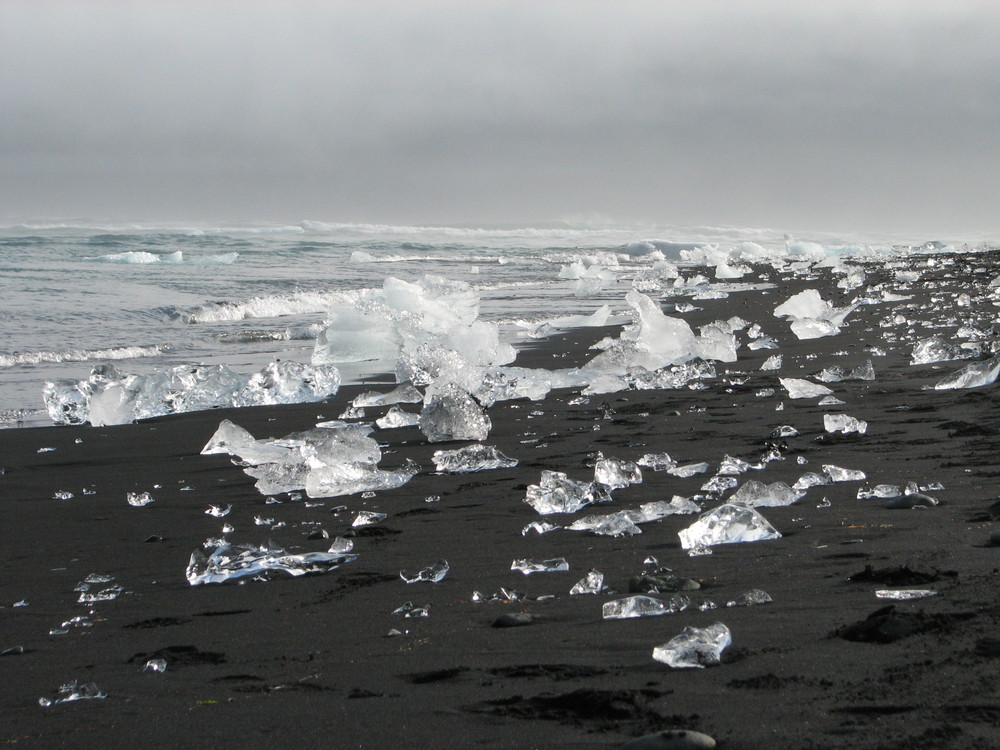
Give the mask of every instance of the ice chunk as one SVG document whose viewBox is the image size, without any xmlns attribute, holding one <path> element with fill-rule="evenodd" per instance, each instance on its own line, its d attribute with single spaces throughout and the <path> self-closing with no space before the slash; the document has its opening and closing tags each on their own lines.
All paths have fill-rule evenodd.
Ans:
<svg viewBox="0 0 1000 750">
<path fill-rule="evenodd" d="M 492 425 L 489 417 L 469 393 L 451 383 L 440 385 L 436 383 L 428 389 L 419 423 L 420 429 L 430 442 L 439 442 L 453 440 L 468 440 L 481 441 L 486 438 Z"/>
<path fill-rule="evenodd" d="M 733 477 L 720 475 L 715 475 L 701 486 L 702 491 L 718 495 L 736 487 L 739 481 Z"/>
<path fill-rule="evenodd" d="M 820 486 L 830 484 L 831 480 L 830 476 L 816 473 L 817 472 L 806 472 L 791 486 L 795 490 L 805 490 L 814 486 Z"/>
<path fill-rule="evenodd" d="M 839 382 L 847 380 L 854 380 L 871 381 L 875 379 L 875 374 L 874 367 L 870 359 L 866 363 L 857 367 L 850 369 L 838 366 L 833 366 L 823 370 L 814 377 L 819 380 L 826 382 Z"/>
<path fill-rule="evenodd" d="M 939 593 L 933 590 L 925 589 L 898 589 L 892 590 L 884 589 L 875 591 L 876 598 L 882 599 L 897 600 L 905 601 L 935 596 Z"/>
<path fill-rule="evenodd" d="M 246 383 L 227 400 L 235 407 L 248 406 L 287 404 L 317 401 L 334 394 L 340 389 L 341 377 L 338 369 L 331 365 L 321 365 L 311 366 L 292 361 L 281 361 L 270 363 L 247 379 Z M 226 399 L 221 397 L 220 403 L 225 403 Z"/>
<path fill-rule="evenodd" d="M 867 476 L 863 471 L 843 468 L 833 465 L 822 465 L 823 472 L 830 478 L 831 482 L 863 481 Z"/>
<path fill-rule="evenodd" d="M 726 603 L 726 607 L 746 607 L 759 605 L 773 602 L 772 597 L 764 591 L 760 589 L 752 589 Z"/>
<path fill-rule="evenodd" d="M 824 427 L 827 433 L 840 432 L 846 434 L 856 433 L 863 434 L 867 431 L 868 423 L 850 416 L 842 414 L 824 414 Z"/>
<path fill-rule="evenodd" d="M 308 496 L 312 498 L 332 497 L 374 491 L 393 489 L 404 485 L 419 472 L 419 468 L 410 461 L 402 468 L 395 470 L 383 470 L 370 463 L 341 463 L 330 465 L 321 465 L 311 468 L 306 475 L 304 488 Z"/>
<path fill-rule="evenodd" d="M 982 348 L 977 345 L 951 343 L 940 336 L 932 336 L 914 343 L 912 351 L 910 365 L 928 364 L 938 362 L 972 358 L 980 354 Z"/>
<path fill-rule="evenodd" d="M 609 601 L 604 604 L 602 610 L 603 619 L 625 619 L 673 614 L 687 609 L 690 605 L 690 600 L 685 596 L 676 594 L 665 600 L 643 595 L 632 596 L 621 599 Z"/>
<path fill-rule="evenodd" d="M 435 452 L 432 459 L 438 472 L 459 473 L 470 473 L 505 468 L 517 467 L 518 461 L 508 457 L 495 447 L 479 444 L 466 447 L 449 451 L 440 450 Z"/>
<path fill-rule="evenodd" d="M 706 472 L 710 466 L 707 462 L 701 462 L 680 466 L 676 466 L 666 469 L 667 473 L 682 478 L 689 478 L 697 474 Z"/>
<path fill-rule="evenodd" d="M 977 363 L 971 364 L 936 383 L 934 389 L 960 389 L 980 387 L 994 383 L 1000 373 L 1000 354 L 992 359 Z"/>
<path fill-rule="evenodd" d="M 148 671 L 158 673 L 162 673 L 166 671 L 168 664 L 166 660 L 154 658 L 147 660 L 143 667 L 143 671 Z"/>
<path fill-rule="evenodd" d="M 727 503 L 701 515 L 695 523 L 679 532 L 682 548 L 688 550 L 700 546 L 711 546 L 721 544 L 749 542 L 781 538 L 781 534 L 761 515 L 755 510 L 744 505 Z"/>
<path fill-rule="evenodd" d="M 128 504 L 134 507 L 142 507 L 155 501 L 149 492 L 136 493 L 132 492 L 128 492 L 126 498 Z"/>
<path fill-rule="evenodd" d="M 734 476 L 742 474 L 751 469 L 760 470 L 765 466 L 761 464 L 752 464 L 742 459 L 725 454 L 720 464 L 718 474 L 724 476 Z"/>
<path fill-rule="evenodd" d="M 573 513 L 588 505 L 602 500 L 604 496 L 593 482 L 581 482 L 569 479 L 565 473 L 543 470 L 539 485 L 529 485 L 525 501 L 539 513 L 545 515 L 556 513 Z"/>
<path fill-rule="evenodd" d="M 278 571 L 294 576 L 327 572 L 356 559 L 356 555 L 325 552 L 290 554 L 280 547 L 269 545 L 234 545 L 223 541 L 208 539 L 201 548 L 192 553 L 185 575 L 192 586 L 211 583 L 220 583 L 230 580 Z"/>
<path fill-rule="evenodd" d="M 626 487 L 632 484 L 640 484 L 642 480 L 642 474 L 636 463 L 623 461 L 617 459 L 600 457 L 595 464 L 595 482 L 603 485 L 610 490 Z"/>
<path fill-rule="evenodd" d="M 201 455 L 221 454 L 240 455 L 257 442 L 248 431 L 227 419 L 222 421 L 216 431 L 201 451 Z M 280 454 L 284 455 L 285 451 Z"/>
<path fill-rule="evenodd" d="M 566 528 L 570 531 L 589 531 L 598 535 L 619 537 L 620 536 L 640 534 L 641 531 L 631 517 L 629 511 L 622 511 L 612 514 L 587 516 L 576 521 Z"/>
<path fill-rule="evenodd" d="M 400 576 L 403 581 L 409 584 L 420 582 L 426 582 L 437 583 L 443 580 L 451 568 L 446 560 L 441 559 L 433 564 L 420 570 L 415 574 L 411 574 L 404 571 L 400 571 Z"/>
<path fill-rule="evenodd" d="M 521 572 L 526 575 L 543 572 L 560 572 L 569 570 L 569 563 L 563 558 L 555 558 L 546 560 L 516 559 L 512 561 L 511 570 Z"/>
<path fill-rule="evenodd" d="M 360 527 L 373 525 L 385 520 L 387 514 L 378 512 L 368 511 L 359 511 L 351 525 L 353 527 Z"/>
<path fill-rule="evenodd" d="M 338 363 L 394 359 L 398 356 L 403 339 L 390 319 L 373 311 L 363 311 L 352 307 L 342 306 L 330 311 L 324 328 L 317 336 L 311 361 L 315 365 L 328 365 Z"/>
<path fill-rule="evenodd" d="M 383 417 L 376 419 L 376 425 L 382 429 L 392 429 L 418 425 L 420 418 L 419 414 L 407 412 L 396 406 L 392 406 Z"/>
<path fill-rule="evenodd" d="M 577 582 L 569 591 L 569 595 L 598 594 L 604 589 L 604 578 L 603 574 L 596 570 L 591 570 L 586 577 Z"/>
<path fill-rule="evenodd" d="M 95 683 L 91 682 L 82 684 L 74 680 L 73 682 L 62 685 L 59 689 L 56 698 L 49 698 L 45 697 L 39 698 L 39 705 L 44 708 L 53 706 L 59 704 L 81 700 L 98 699 L 103 699 L 107 697 L 105 692 L 99 689 Z"/>
<path fill-rule="evenodd" d="M 388 393 L 380 393 L 372 391 L 367 391 L 355 397 L 351 403 L 357 408 L 387 406 L 402 403 L 422 403 L 423 395 L 412 384 L 404 383 Z"/>
<path fill-rule="evenodd" d="M 831 394 L 834 392 L 828 387 L 816 384 L 804 379 L 792 378 L 779 378 L 779 381 L 788 393 L 789 397 L 793 399 L 812 398 Z"/>
<path fill-rule="evenodd" d="M 721 664 L 721 653 L 732 644 L 731 632 L 724 624 L 718 622 L 705 628 L 685 627 L 679 635 L 653 650 L 653 659 L 674 668 L 700 668 Z"/>
<path fill-rule="evenodd" d="M 806 492 L 794 489 L 783 482 L 778 481 L 768 485 L 756 480 L 749 480 L 727 499 L 729 503 L 739 503 L 752 507 L 775 507 L 791 505 L 799 500 Z"/>
<path fill-rule="evenodd" d="M 778 354 L 767 358 L 761 366 L 760 369 L 764 371 L 772 371 L 781 369 L 784 355 Z"/>
<path fill-rule="evenodd" d="M 544 534 L 562 527 L 546 521 L 535 521 L 530 523 L 523 528 L 521 533 L 525 536 L 532 531 L 540 535 Z"/>
<path fill-rule="evenodd" d="M 822 298 L 816 289 L 807 289 L 793 296 L 774 309 L 775 317 L 784 317 L 791 320 L 791 330 L 800 339 L 811 339 L 838 334 L 847 315 L 854 310 L 857 304 L 842 308 L 836 308 Z"/>
<path fill-rule="evenodd" d="M 636 463 L 640 466 L 652 469 L 657 472 L 666 470 L 675 467 L 677 463 L 667 453 L 655 454 L 650 453 L 642 456 Z"/>
</svg>

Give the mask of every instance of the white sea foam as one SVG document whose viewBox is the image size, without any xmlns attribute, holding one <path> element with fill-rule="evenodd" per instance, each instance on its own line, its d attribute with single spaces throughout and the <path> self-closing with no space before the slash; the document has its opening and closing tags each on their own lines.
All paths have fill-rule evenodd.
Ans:
<svg viewBox="0 0 1000 750">
<path fill-rule="evenodd" d="M 202 306 L 180 313 L 180 319 L 187 323 L 205 323 L 265 318 L 321 312 L 325 312 L 334 307 L 354 304 L 372 291 L 363 289 L 331 292 L 298 292 L 287 295 L 278 295 L 251 298 L 246 300 L 216 303 Z"/>
<path fill-rule="evenodd" d="M 0 367 L 13 367 L 21 365 L 34 365 L 44 363 L 84 362 L 102 360 L 125 360 L 160 356 L 166 347 L 158 346 L 142 347 L 138 345 L 118 348 L 91 350 L 74 350 L 60 351 L 16 352 L 9 354 L 0 354 Z"/>
<path fill-rule="evenodd" d="M 186 258 L 180 250 L 168 253 L 153 253 L 145 251 L 129 251 L 86 258 L 86 260 L 109 263 L 130 264 L 156 264 L 160 263 L 173 264 L 208 265 L 226 265 L 234 263 L 239 258 L 239 253 L 235 252 Z"/>
</svg>

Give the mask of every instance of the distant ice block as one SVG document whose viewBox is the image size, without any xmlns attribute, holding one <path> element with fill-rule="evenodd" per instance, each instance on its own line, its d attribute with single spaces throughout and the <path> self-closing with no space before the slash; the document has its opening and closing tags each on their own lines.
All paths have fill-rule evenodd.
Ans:
<svg viewBox="0 0 1000 750">
<path fill-rule="evenodd" d="M 517 559 L 513 560 L 511 566 L 512 571 L 520 572 L 525 575 L 529 575 L 542 572 L 563 572 L 569 570 L 569 565 L 565 558 L 554 558 L 545 560 Z"/>
<path fill-rule="evenodd" d="M 445 559 L 440 559 L 431 565 L 421 569 L 415 573 L 409 573 L 405 571 L 400 571 L 400 578 L 408 584 L 421 582 L 438 583 L 445 578 L 450 569 L 449 563 Z"/>
<path fill-rule="evenodd" d="M 781 534 L 761 515 L 756 510 L 741 504 L 727 503 L 703 514 L 695 523 L 679 532 L 682 548 L 686 550 L 702 546 L 710 547 L 719 544 L 740 543 L 781 538 Z"/>
<path fill-rule="evenodd" d="M 868 425 L 866 421 L 842 414 L 824 414 L 824 428 L 827 433 L 839 432 L 845 434 L 862 434 L 866 433 Z"/>
<path fill-rule="evenodd" d="M 493 446 L 477 444 L 450 451 L 436 451 L 432 458 L 438 472 L 457 473 L 470 473 L 517 466 L 518 461 L 507 456 Z"/>
<path fill-rule="evenodd" d="M 221 583 L 230 580 L 278 571 L 294 576 L 327 572 L 355 559 L 357 555 L 325 552 L 290 554 L 283 549 L 272 545 L 235 545 L 215 540 L 207 540 L 203 547 L 192 553 L 186 572 L 189 584 L 193 586 L 211 583 Z"/>
<path fill-rule="evenodd" d="M 933 389 L 963 389 L 979 387 L 994 383 L 1000 373 L 1000 354 L 989 360 L 969 365 L 936 383 Z"/>
<path fill-rule="evenodd" d="M 804 379 L 794 378 L 779 378 L 779 381 L 788 393 L 789 397 L 793 399 L 812 398 L 828 395 L 834 393 L 831 389 Z"/>
<path fill-rule="evenodd" d="M 596 570 L 591 570 L 586 576 L 575 584 L 569 591 L 569 595 L 599 594 L 604 588 L 604 578 L 603 574 Z"/>
<path fill-rule="evenodd" d="M 833 366 L 823 370 L 814 377 L 823 382 L 840 382 L 846 380 L 854 380 L 871 381 L 875 379 L 875 374 L 874 367 L 870 359 L 867 362 L 854 368 L 846 368 L 838 366 Z"/>
<path fill-rule="evenodd" d="M 572 531 L 588 531 L 597 535 L 618 537 L 635 535 L 641 533 L 641 530 L 627 511 L 620 511 L 615 513 L 604 515 L 592 515 L 578 519 L 566 528 Z"/>
<path fill-rule="evenodd" d="M 492 425 L 488 416 L 471 395 L 454 384 L 448 383 L 443 385 L 435 384 L 428 389 L 419 422 L 419 428 L 431 443 L 454 440 L 467 440 L 482 441 L 486 438 Z"/>
<path fill-rule="evenodd" d="M 602 619 L 628 619 L 642 617 L 658 616 L 677 613 L 686 609 L 690 606 L 690 600 L 685 596 L 675 594 L 666 600 L 643 595 L 632 596 L 606 602 L 602 608 Z"/>
<path fill-rule="evenodd" d="M 726 604 L 727 607 L 745 607 L 756 606 L 773 602 L 772 597 L 766 592 L 760 589 L 752 589 L 740 595 Z"/>
<path fill-rule="evenodd" d="M 816 289 L 807 289 L 793 296 L 774 309 L 775 317 L 784 317 L 790 320 L 793 333 L 800 339 L 810 339 L 834 335 L 838 333 L 846 318 L 857 306 L 851 305 L 841 308 L 836 308 L 822 298 Z"/>
<path fill-rule="evenodd" d="M 732 644 L 731 631 L 720 621 L 705 628 L 685 627 L 680 634 L 665 644 L 654 648 L 653 653 L 654 660 L 662 662 L 673 668 L 700 668 L 721 664 L 721 653 Z"/>
<path fill-rule="evenodd" d="M 861 470 L 848 469 L 834 465 L 826 464 L 822 466 L 824 473 L 829 477 L 831 482 L 863 481 L 867 475 Z"/>
<path fill-rule="evenodd" d="M 941 336 L 932 336 L 914 343 L 910 361 L 910 365 L 919 365 L 952 360 L 968 359 L 978 356 L 981 352 L 981 348 L 978 344 L 959 343 L 951 343 Z"/>
</svg>

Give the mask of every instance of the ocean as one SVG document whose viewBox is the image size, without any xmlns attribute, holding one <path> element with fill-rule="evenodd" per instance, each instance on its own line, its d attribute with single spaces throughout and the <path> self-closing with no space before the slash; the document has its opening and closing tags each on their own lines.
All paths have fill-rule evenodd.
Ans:
<svg viewBox="0 0 1000 750">
<path fill-rule="evenodd" d="M 469 284 L 480 296 L 479 319 L 498 323 L 502 340 L 515 344 L 525 338 L 525 324 L 562 316 L 590 314 L 607 303 L 615 314 L 629 311 L 623 296 L 632 287 L 657 296 L 669 295 L 677 282 L 656 273 L 664 264 L 684 267 L 718 262 L 771 263 L 856 255 L 879 256 L 952 246 L 967 249 L 991 244 L 983 237 L 929 238 L 897 236 L 821 233 L 791 237 L 778 230 L 701 227 L 633 226 L 557 223 L 532 227 L 449 227 L 342 224 L 307 221 L 286 225 L 257 222 L 222 226 L 88 223 L 69 221 L 0 226 L 0 425 L 51 425 L 41 397 L 45 381 L 85 378 L 95 364 L 111 362 L 123 373 L 148 374 L 183 363 L 222 364 L 247 374 L 276 359 L 308 363 L 329 308 L 354 302 L 367 290 L 380 289 L 388 276 L 413 282 L 429 275 Z M 386 369 L 385 363 L 359 362 L 341 368 L 346 383 Z M 731 283 L 751 283 L 750 274 Z"/>
</svg>

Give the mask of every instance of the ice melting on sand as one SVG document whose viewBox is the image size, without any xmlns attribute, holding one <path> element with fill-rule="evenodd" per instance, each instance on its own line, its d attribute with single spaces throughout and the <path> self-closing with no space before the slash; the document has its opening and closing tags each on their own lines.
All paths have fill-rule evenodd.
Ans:
<svg viewBox="0 0 1000 750">
<path fill-rule="evenodd" d="M 569 479 L 565 473 L 547 470 L 543 470 L 539 485 L 528 485 L 525 501 L 540 514 L 545 515 L 559 513 L 574 513 L 586 506 L 607 499 L 606 494 L 592 482 L 582 482 Z"/>
<path fill-rule="evenodd" d="M 641 595 L 632 596 L 621 599 L 606 602 L 602 608 L 602 619 L 625 619 L 673 614 L 687 609 L 690 605 L 690 600 L 685 596 L 676 594 L 665 600 L 653 597 Z"/>
<path fill-rule="evenodd" d="M 486 438 L 492 425 L 489 417 L 484 410 L 469 393 L 453 383 L 435 384 L 427 389 L 424 406 L 419 419 L 419 428 L 430 442 L 440 442 L 454 440 L 468 440 L 481 441 Z"/>
<path fill-rule="evenodd" d="M 495 447 L 480 444 L 476 444 L 451 451 L 436 451 L 433 455 L 432 459 L 438 472 L 456 473 L 470 473 L 505 468 L 517 467 L 518 461 L 505 455 Z"/>
<path fill-rule="evenodd" d="M 832 394 L 834 392 L 829 388 L 804 379 L 794 378 L 779 378 L 779 381 L 788 393 L 790 399 L 794 399 L 813 398 Z"/>
<path fill-rule="evenodd" d="M 290 554 L 280 547 L 269 545 L 234 545 L 216 540 L 207 540 L 203 547 L 192 553 L 186 572 L 187 579 L 192 586 L 211 583 L 220 583 L 230 580 L 278 571 L 294 576 L 327 572 L 355 559 L 357 555 L 334 552 L 317 552 Z"/>
<path fill-rule="evenodd" d="M 727 503 L 703 514 L 695 523 L 678 533 L 683 549 L 688 550 L 698 547 L 709 547 L 721 544 L 749 542 L 781 538 L 781 534 L 761 515 L 754 509 L 742 504 Z"/>
<path fill-rule="evenodd" d="M 728 503 L 733 504 L 739 503 L 751 507 L 777 507 L 790 505 L 798 501 L 805 494 L 805 490 L 793 489 L 783 482 L 778 481 L 768 485 L 757 480 L 749 480 L 728 498 Z"/>
<path fill-rule="evenodd" d="M 994 383 L 1000 373 L 1000 355 L 989 360 L 969 365 L 936 383 L 933 389 L 963 389 L 979 387 Z"/>
<path fill-rule="evenodd" d="M 793 296 L 774 309 L 775 317 L 785 317 L 791 321 L 791 331 L 800 339 L 811 339 L 834 335 L 839 333 L 846 317 L 855 309 L 857 305 L 851 305 L 841 308 L 836 308 L 822 298 L 816 289 L 807 289 Z"/>
<path fill-rule="evenodd" d="M 703 668 L 721 663 L 721 654 L 732 642 L 731 632 L 724 624 L 718 622 L 705 628 L 685 627 L 680 634 L 665 644 L 653 649 L 653 659 L 664 663 L 673 668 Z"/>
</svg>

